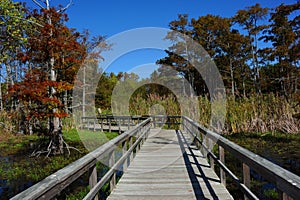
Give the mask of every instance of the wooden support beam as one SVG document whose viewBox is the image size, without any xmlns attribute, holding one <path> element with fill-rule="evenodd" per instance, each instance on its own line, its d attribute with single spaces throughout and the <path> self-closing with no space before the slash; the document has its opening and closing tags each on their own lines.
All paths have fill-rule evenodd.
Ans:
<svg viewBox="0 0 300 200">
<path fill-rule="evenodd" d="M 128 141 L 127 140 L 123 142 L 122 145 L 122 153 L 123 155 L 126 154 L 127 150 L 127 143 Z M 124 173 L 127 169 L 128 165 L 128 160 L 127 158 L 124 162 L 123 167 L 123 171 Z"/>
<path fill-rule="evenodd" d="M 243 182 L 247 188 L 248 186 L 249 190 L 251 185 L 250 172 L 250 168 L 247 164 L 243 163 Z M 247 200 L 249 200 L 249 198 L 245 195 L 244 194 L 244 199 Z"/>
<path fill-rule="evenodd" d="M 111 192 L 115 187 L 116 183 L 116 172 L 114 172 L 111 178 L 110 183 L 110 188 Z M 115 163 L 115 153 L 113 150 L 112 153 L 110 155 L 109 162 L 109 166 L 112 167 Z"/>
<path fill-rule="evenodd" d="M 219 158 L 222 163 L 225 164 L 225 152 L 223 147 L 219 146 Z M 220 179 L 222 184 L 226 187 L 226 174 L 222 168 L 220 168 Z"/>
<path fill-rule="evenodd" d="M 89 184 L 91 190 L 97 183 L 97 172 L 96 165 L 94 165 L 91 169 L 90 167 L 89 174 Z M 98 200 L 98 195 L 96 195 L 94 199 L 94 200 Z"/>
</svg>

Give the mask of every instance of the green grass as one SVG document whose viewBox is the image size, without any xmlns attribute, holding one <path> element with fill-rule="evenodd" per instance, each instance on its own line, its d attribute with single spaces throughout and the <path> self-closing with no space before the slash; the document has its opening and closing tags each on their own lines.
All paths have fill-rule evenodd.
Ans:
<svg viewBox="0 0 300 200">
<path fill-rule="evenodd" d="M 35 135 L 30 136 L 26 135 L 18 136 L 11 135 L 4 140 L 0 140 L 0 157 L 6 157 L 10 160 L 8 162 L 2 161 L 0 163 L 0 180 L 6 180 L 9 185 L 17 185 L 22 183 L 30 182 L 35 183 L 41 180 L 60 169 L 80 158 L 89 152 L 92 148 L 96 148 L 119 135 L 117 133 L 97 132 L 83 130 L 77 132 L 74 128 L 68 131 L 64 131 L 63 136 L 66 142 L 71 146 L 79 149 L 81 153 L 71 149 L 70 148 L 71 154 L 69 157 L 67 150 L 64 155 L 51 156 L 47 159 L 44 154 L 39 157 L 29 157 L 29 156 L 37 146 L 37 144 L 48 144 L 48 138 Z M 72 199 L 80 198 L 85 192 L 84 190 L 79 192 L 77 197 L 74 196 L 69 198 Z M 87 149 L 85 148 L 89 145 Z"/>
<path fill-rule="evenodd" d="M 102 142 L 106 142 L 112 139 L 117 136 L 118 136 L 118 133 L 114 132 L 108 133 L 110 132 L 100 132 L 98 131 L 96 132 L 88 130 L 80 130 L 72 129 L 64 132 L 63 135 L 66 141 L 76 142 L 80 142 L 84 140 L 91 140 L 98 139 L 102 141 Z"/>
<path fill-rule="evenodd" d="M 112 132 L 111 133 L 107 132 L 102 132 L 96 131 L 96 132 L 88 130 L 77 130 L 73 129 L 68 131 L 63 134 L 66 141 L 66 142 L 72 144 L 70 145 L 79 144 L 84 145 L 84 146 L 87 150 L 91 151 L 97 148 L 115 137 L 118 136 L 118 133 Z"/>
<path fill-rule="evenodd" d="M 89 186 L 87 186 L 87 187 L 79 189 L 79 190 L 72 194 L 70 194 L 66 196 L 66 200 L 77 200 L 82 199 L 86 196 L 90 189 L 89 190 Z"/>
</svg>

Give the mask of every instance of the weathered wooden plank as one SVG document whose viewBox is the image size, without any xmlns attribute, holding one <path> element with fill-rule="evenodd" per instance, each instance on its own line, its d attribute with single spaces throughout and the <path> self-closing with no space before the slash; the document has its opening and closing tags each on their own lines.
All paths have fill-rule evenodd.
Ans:
<svg viewBox="0 0 300 200">
<path fill-rule="evenodd" d="M 187 135 L 183 135 L 173 130 L 163 130 L 153 129 L 148 138 L 135 158 L 124 174 L 108 199 L 195 199 L 199 198 L 208 199 L 233 199 L 225 187 L 221 184 L 219 179 L 199 150 L 192 144 L 192 139 Z"/>
</svg>

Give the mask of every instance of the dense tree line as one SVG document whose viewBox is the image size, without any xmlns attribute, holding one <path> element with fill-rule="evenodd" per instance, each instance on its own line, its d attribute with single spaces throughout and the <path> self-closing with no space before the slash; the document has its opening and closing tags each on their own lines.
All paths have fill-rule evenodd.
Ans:
<svg viewBox="0 0 300 200">
<path fill-rule="evenodd" d="M 248 96 L 254 93 L 258 94 L 269 93 L 271 92 L 288 97 L 298 92 L 299 84 L 299 58 L 300 46 L 299 23 L 300 17 L 297 13 L 300 8 L 300 2 L 290 5 L 286 5 L 282 4 L 275 8 L 263 8 L 258 4 L 239 11 L 232 18 L 226 18 L 219 16 L 211 15 L 201 16 L 197 19 L 193 18 L 189 20 L 188 15 L 178 15 L 178 19 L 173 21 L 169 24 L 171 31 L 166 38 L 172 40 L 182 41 L 181 44 L 177 43 L 166 51 L 168 56 L 159 60 L 157 63 L 163 66 L 159 69 L 164 72 L 163 67 L 165 65 L 171 66 L 187 79 L 195 90 L 199 96 L 207 93 L 203 80 L 198 72 L 194 69 L 193 62 L 189 56 L 195 53 L 190 49 L 185 36 L 189 37 L 203 46 L 216 64 L 222 76 L 228 92 L 235 96 Z M 179 31 L 182 35 L 175 34 Z"/>
</svg>

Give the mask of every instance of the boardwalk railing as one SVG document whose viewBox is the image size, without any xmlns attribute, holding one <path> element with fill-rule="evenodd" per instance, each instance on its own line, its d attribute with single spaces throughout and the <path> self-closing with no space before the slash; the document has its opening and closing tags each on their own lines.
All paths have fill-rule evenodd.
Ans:
<svg viewBox="0 0 300 200">
<path fill-rule="evenodd" d="M 263 177 L 276 185 L 278 189 L 282 192 L 281 199 L 286 200 L 293 198 L 294 200 L 299 199 L 300 195 L 300 177 L 265 159 L 245 149 L 221 136 L 220 135 L 209 130 L 188 118 L 183 115 L 182 120 L 183 130 L 191 134 L 204 152 L 203 153 L 209 157 L 211 167 L 214 168 L 214 164 L 215 162 L 219 165 L 220 169 L 220 178 L 221 182 L 226 186 L 226 175 L 228 175 L 239 187 L 245 195 L 245 199 L 259 199 L 250 191 L 250 169 L 254 170 L 258 173 Z M 236 158 L 243 163 L 243 181 L 239 180 L 239 178 L 231 171 L 226 167 L 225 162 L 225 151 L 231 154 Z M 219 158 L 211 151 L 212 147 L 216 143 L 219 148 Z"/>
<path fill-rule="evenodd" d="M 167 127 L 169 130 L 172 126 L 173 129 L 175 125 L 176 129 L 178 129 L 180 124 L 181 124 L 181 116 L 174 116 L 158 115 L 152 115 L 150 116 L 152 120 L 152 122 L 154 127 L 160 126 L 167 125 Z"/>
<path fill-rule="evenodd" d="M 62 169 L 49 176 L 43 180 L 24 191 L 13 197 L 14 200 L 19 199 L 25 200 L 40 199 L 50 199 L 56 196 L 69 185 L 77 179 L 87 172 L 89 172 L 89 179 L 90 191 L 84 199 L 98 199 L 97 195 L 104 184 L 110 181 L 110 188 L 113 189 L 116 183 L 116 172 L 121 169 L 126 169 L 129 165 L 133 158 L 134 151 L 139 151 L 141 145 L 147 137 L 150 130 L 151 121 L 150 117 L 133 128 L 106 143 L 97 149 Z M 98 160 L 106 156 L 109 156 L 109 164 L 110 170 L 97 182 L 97 174 L 96 163 L 100 161 Z M 116 148 L 121 145 L 122 147 L 122 156 L 118 159 L 116 159 L 115 154 Z"/>
<path fill-rule="evenodd" d="M 113 131 L 117 131 L 120 133 L 126 131 L 124 130 L 128 130 L 138 124 L 142 121 L 148 118 L 149 117 L 139 116 L 123 116 L 103 115 L 99 115 L 101 116 L 89 117 L 82 117 L 81 119 L 80 128 L 83 129 L 89 129 L 94 131 L 98 130 L 103 131 L 107 131 L 111 132 Z"/>
<path fill-rule="evenodd" d="M 181 116 L 169 116 L 161 115 L 139 116 L 126 116 L 104 115 L 99 115 L 101 116 L 89 117 L 82 117 L 81 120 L 80 128 L 83 129 L 87 129 L 95 131 L 99 130 L 102 131 L 107 131 L 111 132 L 113 131 L 117 131 L 120 133 L 130 129 L 131 128 L 142 121 L 150 117 L 151 117 L 152 121 L 153 127 L 159 127 L 167 124 L 167 128 L 174 128 L 178 129 L 180 124 L 181 124 Z"/>
</svg>

